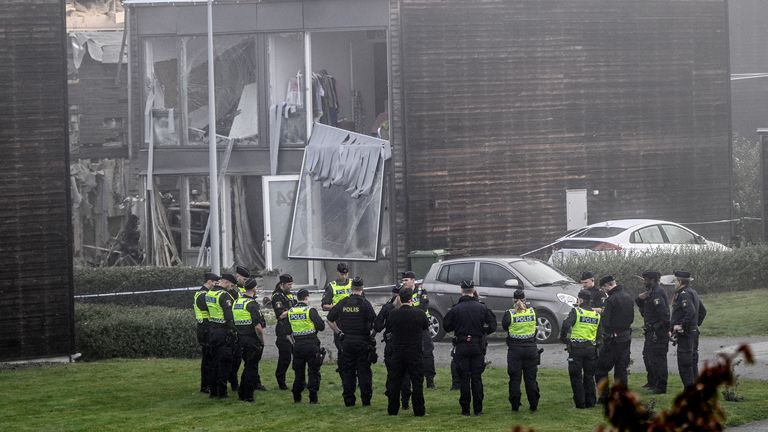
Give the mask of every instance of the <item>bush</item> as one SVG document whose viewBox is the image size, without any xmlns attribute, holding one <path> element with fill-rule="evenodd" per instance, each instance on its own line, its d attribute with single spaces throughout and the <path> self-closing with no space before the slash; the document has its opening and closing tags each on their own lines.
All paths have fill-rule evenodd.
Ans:
<svg viewBox="0 0 768 432">
<path fill-rule="evenodd" d="M 135 358 L 158 357 L 190 358 L 198 356 L 200 352 L 196 337 L 196 322 L 191 308 L 187 310 L 151 306 L 139 307 L 91 304 L 75 304 L 75 326 L 77 350 L 83 355 L 83 359 L 88 361 L 111 358 Z"/>
<path fill-rule="evenodd" d="M 570 259 L 557 266 L 565 273 L 578 280 L 582 271 L 588 270 L 593 272 L 597 278 L 610 274 L 614 275 L 619 283 L 636 293 L 642 289 L 642 280 L 634 276 L 639 275 L 645 270 L 656 270 L 664 274 L 671 274 L 676 270 L 690 271 L 694 279 L 692 285 L 700 294 L 728 291 L 737 291 L 768 288 L 768 274 L 764 271 L 768 266 L 768 246 L 760 245 L 735 249 L 731 251 L 686 251 L 678 253 L 644 254 L 633 253 L 621 254 L 605 253 Z"/>
<path fill-rule="evenodd" d="M 106 293 L 144 291 L 190 287 L 198 287 L 202 284 L 203 274 L 211 270 L 207 268 L 183 267 L 161 267 L 138 266 L 134 267 L 103 267 L 99 268 L 85 267 L 74 268 L 74 288 L 75 294 L 101 294 Z M 180 291 L 87 298 L 76 299 L 80 302 L 95 303 L 104 303 L 142 306 L 147 305 L 191 309 L 194 295 L 194 289 L 189 291 Z"/>
</svg>

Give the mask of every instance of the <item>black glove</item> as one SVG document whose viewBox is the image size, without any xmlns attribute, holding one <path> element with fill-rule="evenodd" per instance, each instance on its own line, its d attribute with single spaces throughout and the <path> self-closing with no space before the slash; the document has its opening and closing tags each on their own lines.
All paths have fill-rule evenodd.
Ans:
<svg viewBox="0 0 768 432">
<path fill-rule="evenodd" d="M 378 360 L 378 355 L 376 350 L 375 345 L 371 345 L 370 348 L 368 356 L 368 360 L 370 364 L 376 364 Z"/>
</svg>

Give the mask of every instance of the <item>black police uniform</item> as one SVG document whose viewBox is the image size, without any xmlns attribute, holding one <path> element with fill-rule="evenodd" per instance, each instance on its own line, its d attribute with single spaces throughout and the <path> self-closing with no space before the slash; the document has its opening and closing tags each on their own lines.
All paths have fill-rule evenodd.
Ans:
<svg viewBox="0 0 768 432">
<path fill-rule="evenodd" d="M 245 307 L 250 316 L 250 323 L 240 323 L 236 321 L 235 324 L 238 334 L 238 343 L 244 365 L 239 387 L 238 394 L 240 400 L 252 402 L 254 391 L 260 385 L 259 368 L 259 363 L 262 357 L 264 346 L 263 341 L 256 332 L 255 326 L 259 324 L 264 328 L 266 323 L 260 311 L 260 307 L 258 301 L 254 300 L 248 302 Z M 244 294 L 243 297 L 252 299 L 254 298 Z"/>
<path fill-rule="evenodd" d="M 463 295 L 455 306 L 449 310 L 443 321 L 446 332 L 453 332 L 456 339 L 456 349 L 455 356 L 461 381 L 459 402 L 463 414 L 468 415 L 470 402 L 472 402 L 475 415 L 482 413 L 484 396 L 482 380 L 482 373 L 484 369 L 484 342 L 485 336 L 494 332 L 497 326 L 495 315 L 474 296 Z"/>
<path fill-rule="evenodd" d="M 436 376 L 436 372 L 434 356 L 434 345 L 431 332 L 428 329 L 423 332 L 422 338 L 423 352 L 423 374 L 426 380 L 426 384 L 428 388 L 434 388 L 434 377 Z M 415 293 L 418 298 L 419 303 L 417 307 L 428 314 L 429 302 L 428 292 L 422 287 L 418 287 L 414 289 Z"/>
<path fill-rule="evenodd" d="M 276 341 L 275 343 L 278 350 L 278 359 L 275 374 L 276 380 L 278 385 L 281 390 L 287 390 L 288 388 L 285 381 L 285 377 L 287 370 L 291 364 L 292 348 L 291 343 L 286 336 L 290 333 L 290 325 L 287 318 L 279 318 L 281 314 L 297 304 L 294 295 L 290 292 L 286 294 L 277 286 L 272 295 L 271 302 L 277 321 L 275 329 Z"/>
<path fill-rule="evenodd" d="M 609 292 L 601 316 L 602 336 L 602 345 L 599 351 L 597 368 L 595 377 L 597 382 L 607 379 L 610 370 L 614 368 L 614 380 L 619 381 L 628 386 L 628 370 L 630 359 L 631 333 L 631 325 L 634 319 L 634 303 L 622 286 L 618 285 Z M 607 385 L 600 399 L 604 401 L 607 396 Z"/>
<path fill-rule="evenodd" d="M 212 372 L 210 390 L 210 396 L 214 397 L 227 398 L 227 381 L 231 373 L 232 364 L 236 337 L 232 312 L 231 308 L 233 301 L 230 295 L 226 291 L 218 297 L 218 306 L 222 309 L 224 317 L 224 323 L 219 323 L 209 320 L 209 345 L 213 358 Z M 217 286 L 213 290 L 209 290 L 206 301 L 212 300 L 211 294 L 223 289 Z M 212 307 L 208 306 L 209 312 Z"/>
<path fill-rule="evenodd" d="M 338 335 L 334 333 L 333 337 L 334 345 L 337 350 L 337 371 L 342 379 L 343 382 L 342 365 L 342 345 Z M 329 281 L 325 286 L 323 295 L 321 299 L 321 306 L 328 305 L 333 305 L 333 289 Z M 350 282 L 348 278 L 341 279 L 337 278 L 335 282 L 340 285 L 346 285 Z"/>
<path fill-rule="evenodd" d="M 569 333 L 576 324 L 577 318 L 577 312 L 575 307 L 569 313 L 568 317 L 564 320 L 559 337 L 560 341 L 567 345 L 569 354 L 568 361 L 568 368 L 575 408 L 593 408 L 596 403 L 596 388 L 595 377 L 598 359 L 596 343 L 601 340 L 602 322 L 599 323 L 595 341 L 577 341 L 571 339 Z M 587 301 L 580 306 L 584 310 L 592 311 L 591 302 Z"/>
<path fill-rule="evenodd" d="M 370 359 L 371 349 L 375 350 L 375 339 L 372 341 L 371 332 L 376 316 L 375 312 L 369 301 L 360 295 L 353 294 L 338 302 L 327 315 L 328 321 L 335 323 L 342 333 L 339 338 L 342 346 L 341 370 L 343 382 L 343 398 L 346 406 L 353 406 L 355 402 L 355 392 L 356 382 L 359 382 L 361 400 L 363 405 L 370 405 L 372 394 L 372 375 Z"/>
<path fill-rule="evenodd" d="M 668 334 L 670 315 L 667 297 L 662 287 L 654 281 L 647 289 L 645 299 L 637 297 L 635 301 L 644 320 L 644 344 L 642 353 L 647 374 L 647 382 L 646 387 L 655 393 L 667 393 L 668 371 L 667 356 L 669 343 Z"/>
<path fill-rule="evenodd" d="M 315 308 L 310 308 L 309 313 L 309 317 L 314 325 L 314 333 L 307 335 L 293 335 L 294 342 L 293 349 L 293 358 L 292 367 L 294 371 L 294 382 L 292 388 L 293 397 L 295 402 L 301 401 L 301 394 L 305 388 L 309 390 L 309 397 L 310 403 L 317 403 L 321 377 L 320 369 L 322 365 L 322 361 L 320 349 L 320 341 L 317 336 L 317 332 L 325 330 L 325 323 Z M 306 302 L 299 301 L 294 307 L 308 306 Z M 289 334 L 293 333 L 289 324 L 288 329 Z"/>
<path fill-rule="evenodd" d="M 392 339 L 390 322 L 388 318 L 391 311 L 396 309 L 394 304 L 397 294 L 394 295 L 389 301 L 382 306 L 374 322 L 374 332 L 380 332 L 384 331 L 383 336 L 383 342 L 385 343 L 384 352 L 384 363 L 387 370 L 387 374 L 385 386 L 385 395 L 389 397 L 389 393 L 392 363 L 392 358 L 394 347 L 390 340 Z M 401 386 L 399 393 L 403 409 L 408 409 L 411 394 L 410 381 L 407 370 L 405 370 Z"/>
<path fill-rule="evenodd" d="M 695 290 L 687 286 L 682 286 L 674 294 L 670 323 L 670 330 L 676 339 L 678 368 L 683 385 L 687 388 L 693 386 L 698 375 L 698 340 L 699 332 L 698 327 L 703 321 L 706 315 L 706 309 Z M 674 325 L 682 325 L 682 331 L 678 332 L 674 330 Z"/>
<path fill-rule="evenodd" d="M 207 318 L 199 319 L 196 328 L 196 332 L 198 343 L 201 348 L 201 363 L 200 367 L 201 377 L 201 382 L 200 391 L 206 393 L 210 393 L 211 375 L 212 377 L 213 354 L 210 349 L 208 341 L 209 335 L 209 323 Z M 195 305 L 199 310 L 207 312 L 208 310 L 205 301 L 205 295 L 208 291 L 208 287 L 200 286 L 199 293 L 195 300 Z"/>
<path fill-rule="evenodd" d="M 536 411 L 540 397 L 539 387 L 537 381 L 539 358 L 535 332 L 532 337 L 523 339 L 513 338 L 509 335 L 509 329 L 512 322 L 512 314 L 507 310 L 502 319 L 502 327 L 508 334 L 506 341 L 508 347 L 507 358 L 507 368 L 509 379 L 508 387 L 509 401 L 513 411 L 518 411 L 521 404 L 521 393 L 520 386 L 522 378 L 524 380 L 526 395 L 531 411 Z"/>
<path fill-rule="evenodd" d="M 422 372 L 423 354 L 423 339 L 422 334 L 429 326 L 429 320 L 423 311 L 405 303 L 399 308 L 393 309 L 389 312 L 387 328 L 391 335 L 391 343 L 393 350 L 391 360 L 391 365 L 388 372 L 388 415 L 397 415 L 400 407 L 399 395 L 403 380 L 406 376 L 410 379 L 412 390 L 412 401 L 414 416 L 424 416 L 426 411 L 423 392 L 423 376 Z"/>
<path fill-rule="evenodd" d="M 236 343 L 234 346 L 233 358 L 233 362 L 231 366 L 231 371 L 228 380 L 233 391 L 239 391 L 238 373 L 242 362 L 242 351 L 240 345 Z M 233 304 L 241 295 L 238 282 L 236 283 L 227 291 L 233 299 Z"/>
<path fill-rule="evenodd" d="M 585 289 L 585 291 L 589 292 L 590 296 L 589 305 L 590 309 L 603 308 L 605 301 L 607 297 L 605 293 L 597 286 L 592 286 L 594 287 Z"/>
</svg>

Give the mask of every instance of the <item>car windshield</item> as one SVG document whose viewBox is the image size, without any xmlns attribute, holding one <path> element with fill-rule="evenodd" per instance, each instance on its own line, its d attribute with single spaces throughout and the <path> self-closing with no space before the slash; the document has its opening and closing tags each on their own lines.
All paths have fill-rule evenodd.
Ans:
<svg viewBox="0 0 768 432">
<path fill-rule="evenodd" d="M 609 238 L 617 235 L 621 233 L 628 228 L 614 227 L 592 227 L 572 236 L 575 237 L 598 238 Z"/>
<path fill-rule="evenodd" d="M 514 261 L 509 263 L 512 268 L 536 287 L 569 283 L 576 283 L 570 278 L 558 270 L 541 261 L 532 259 L 526 259 L 524 260 Z"/>
</svg>

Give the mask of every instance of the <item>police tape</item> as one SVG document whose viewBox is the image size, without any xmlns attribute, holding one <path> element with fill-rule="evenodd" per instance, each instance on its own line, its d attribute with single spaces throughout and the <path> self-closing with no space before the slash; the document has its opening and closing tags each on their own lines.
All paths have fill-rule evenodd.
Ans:
<svg viewBox="0 0 768 432">
<path fill-rule="evenodd" d="M 138 291 L 131 291 L 104 293 L 92 294 L 84 294 L 74 295 L 75 300 L 76 299 L 124 296 L 129 295 L 140 295 L 152 293 L 158 293 L 181 292 L 200 290 L 200 286 L 195 286 L 193 287 L 174 288 Z M 381 285 L 383 286 L 368 287 L 363 290 L 380 290 L 384 288 L 391 288 L 393 285 Z M 309 294 L 321 294 L 325 292 L 319 288 L 314 290 L 309 290 Z M 295 289 L 302 288 L 302 286 L 296 286 Z M 382 294 L 386 294 L 383 291 Z"/>
</svg>

